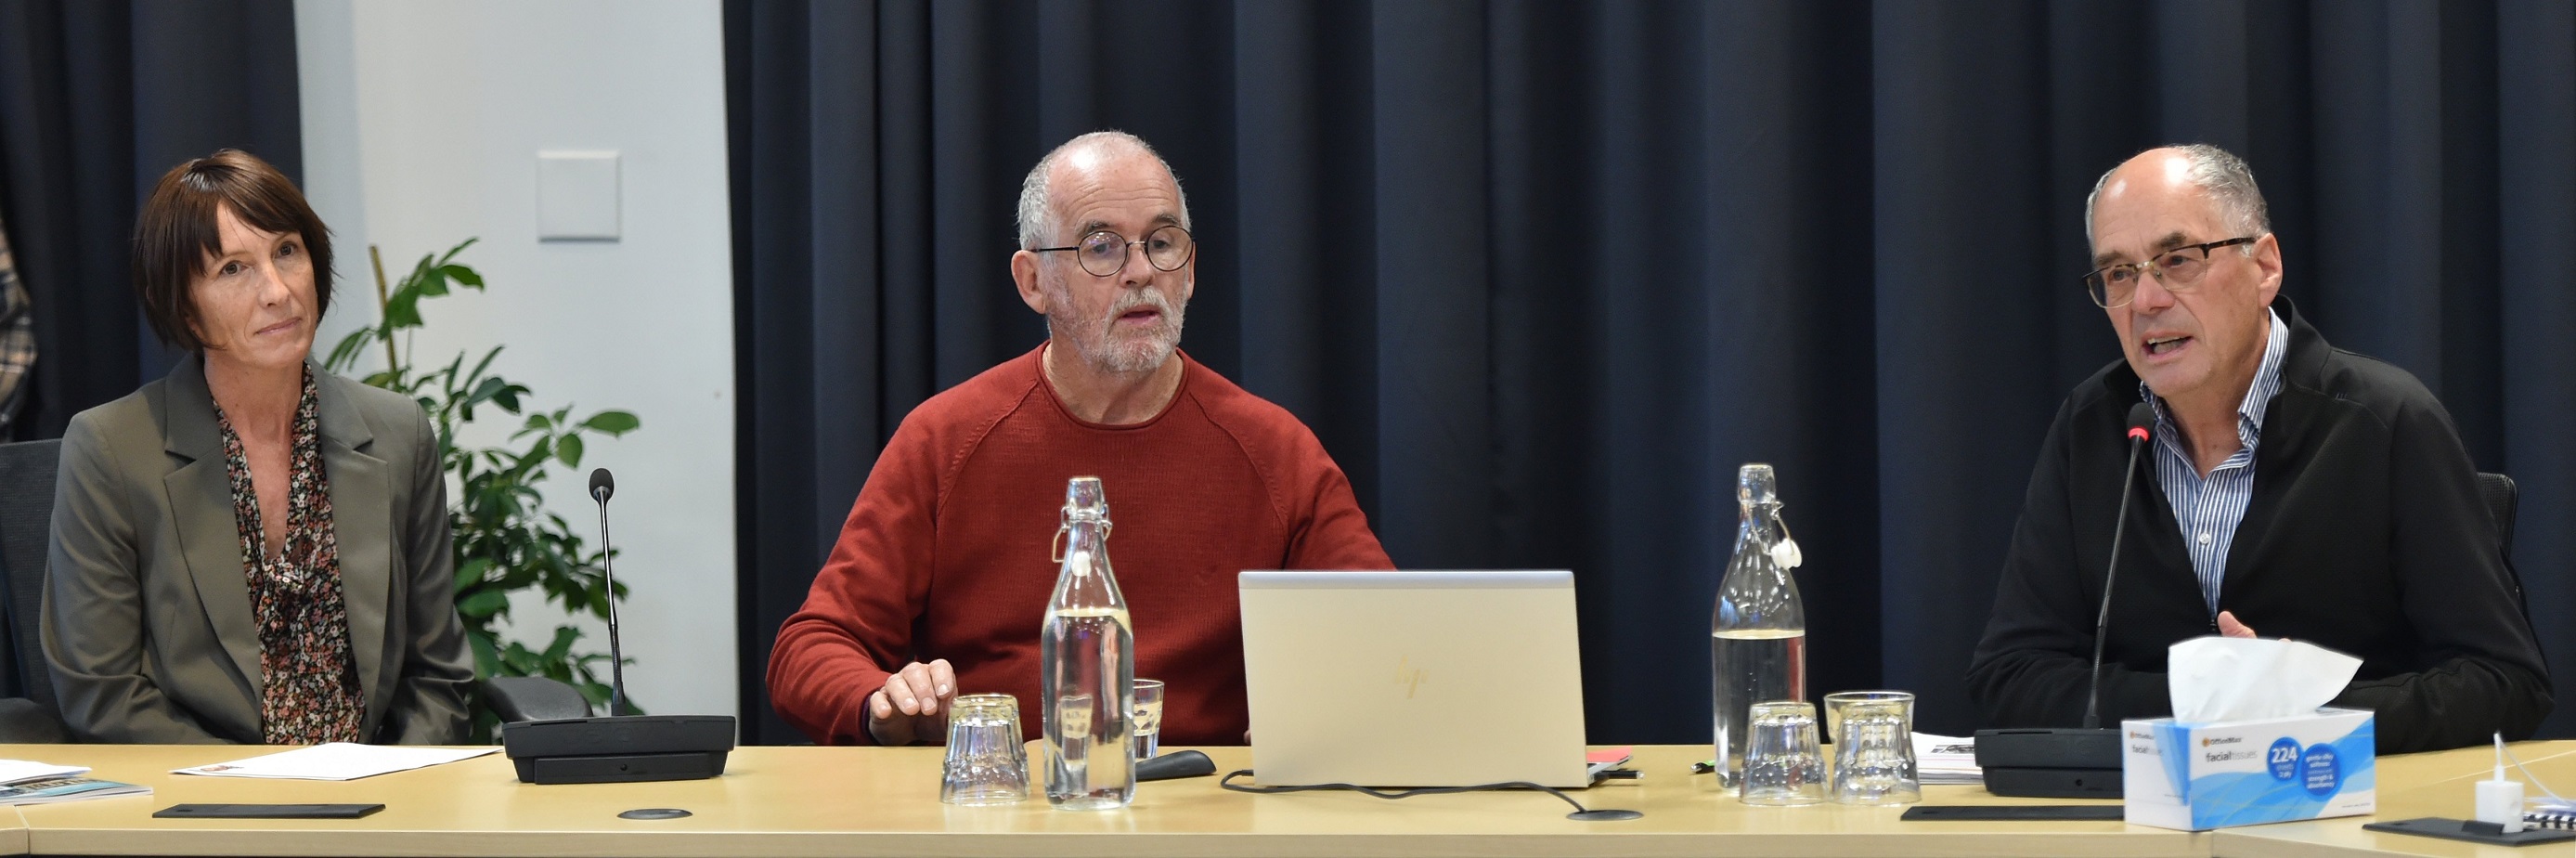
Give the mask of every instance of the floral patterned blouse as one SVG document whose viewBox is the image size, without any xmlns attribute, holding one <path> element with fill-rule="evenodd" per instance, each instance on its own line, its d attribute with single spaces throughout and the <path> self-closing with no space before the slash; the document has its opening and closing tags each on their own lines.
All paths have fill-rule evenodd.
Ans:
<svg viewBox="0 0 2576 858">
<path fill-rule="evenodd" d="M 321 463 L 315 377 L 307 370 L 293 421 L 284 549 L 274 558 L 265 553 L 264 524 L 241 441 L 219 404 L 216 409 L 251 604 L 261 646 L 262 730 L 268 744 L 311 744 L 336 741 L 362 742 L 363 702 L 352 652 L 326 473 Z"/>
</svg>

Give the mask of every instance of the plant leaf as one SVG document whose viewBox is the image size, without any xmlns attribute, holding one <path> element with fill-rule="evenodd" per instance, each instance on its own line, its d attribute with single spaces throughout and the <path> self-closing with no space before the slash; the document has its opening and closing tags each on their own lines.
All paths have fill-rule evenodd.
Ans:
<svg viewBox="0 0 2576 858">
<path fill-rule="evenodd" d="M 556 459 L 569 468 L 579 468 L 585 444 L 578 435 L 564 435 L 558 441 L 556 447 Z"/>
<path fill-rule="evenodd" d="M 391 297 L 385 306 L 385 321 L 388 326 L 395 329 L 416 328 L 422 326 L 423 321 L 417 309 L 417 305 L 420 295 L 417 291 L 408 289 Z"/>
<path fill-rule="evenodd" d="M 447 251 L 445 255 L 438 259 L 439 264 L 444 265 L 464 250 L 478 242 L 480 237 L 469 237 Z"/>
<path fill-rule="evenodd" d="M 558 625 L 554 640 L 543 653 L 545 659 L 550 663 L 563 663 L 570 655 L 570 649 L 573 643 L 583 635 L 579 629 L 568 625 Z"/>
<path fill-rule="evenodd" d="M 354 365 L 357 352 L 373 340 L 374 328 L 363 328 L 347 335 L 334 348 L 325 365 L 326 370 L 336 373 L 343 372 Z"/>
<path fill-rule="evenodd" d="M 461 616 L 476 618 L 490 618 L 505 609 L 508 603 L 508 594 L 505 590 L 494 588 L 474 592 L 459 600 L 456 607 Z"/>
<path fill-rule="evenodd" d="M 604 410 L 593 415 L 582 424 L 585 428 L 606 433 L 613 437 L 640 428 L 640 419 L 631 413 L 620 410 Z"/>
<path fill-rule="evenodd" d="M 498 674 L 500 662 L 492 634 L 485 629 L 470 626 L 467 631 L 467 637 L 476 662 L 478 675 L 487 678 Z"/>
<path fill-rule="evenodd" d="M 484 288 L 484 282 L 481 276 L 473 269 L 462 265 L 441 265 L 440 270 L 444 276 L 462 285 L 480 290 Z"/>
<path fill-rule="evenodd" d="M 457 561 L 455 573 L 456 593 L 462 594 L 473 586 L 482 583 L 485 572 L 491 565 L 491 561 L 484 557 L 473 557 Z"/>
</svg>

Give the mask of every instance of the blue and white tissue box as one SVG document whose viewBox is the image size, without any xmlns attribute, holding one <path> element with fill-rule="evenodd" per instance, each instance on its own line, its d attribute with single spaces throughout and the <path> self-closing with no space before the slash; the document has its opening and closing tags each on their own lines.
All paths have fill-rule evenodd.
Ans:
<svg viewBox="0 0 2576 858">
<path fill-rule="evenodd" d="M 2125 822 L 2165 828 L 2196 831 L 2235 826 L 2375 813 L 2375 720 L 2372 712 L 2327 707 L 2308 715 L 2188 724 L 2165 718 L 2123 721 Z"/>
</svg>

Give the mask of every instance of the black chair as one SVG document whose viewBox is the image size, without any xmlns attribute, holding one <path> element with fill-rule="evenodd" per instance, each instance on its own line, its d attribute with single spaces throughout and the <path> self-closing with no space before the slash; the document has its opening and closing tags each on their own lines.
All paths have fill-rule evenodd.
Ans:
<svg viewBox="0 0 2576 858">
<path fill-rule="evenodd" d="M 2528 621 L 2529 613 L 2523 582 L 2510 557 L 2518 509 L 2518 486 L 2508 475 L 2481 472 L 2476 475 L 2479 493 L 2496 527 L 2500 541 L 2500 554 L 2510 575 L 2516 601 L 2521 605 Z"/>
<path fill-rule="evenodd" d="M 570 685 L 544 677 L 497 676 L 482 680 L 481 688 L 486 700 L 503 723 L 588 717 L 592 714 L 588 700 Z"/>
<path fill-rule="evenodd" d="M 0 743 L 63 743 L 71 740 L 59 715 L 39 639 L 38 627 L 45 574 L 60 440 L 0 444 L 0 577 L 6 584 L 0 595 L 9 634 L 0 638 L 7 675 L 0 688 L 8 697 L 0 700 Z"/>
<path fill-rule="evenodd" d="M 2503 474 L 2482 472 L 2477 474 L 2479 492 L 2495 523 L 2505 554 L 2509 557 L 2513 541 L 2518 505 L 2518 487 L 2514 480 Z"/>
</svg>

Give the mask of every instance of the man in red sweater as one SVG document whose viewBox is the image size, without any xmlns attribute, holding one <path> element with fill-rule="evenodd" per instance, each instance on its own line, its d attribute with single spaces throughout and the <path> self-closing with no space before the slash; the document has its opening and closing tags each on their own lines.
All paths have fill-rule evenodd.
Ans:
<svg viewBox="0 0 2576 858">
<path fill-rule="evenodd" d="M 1059 568 L 1049 557 L 1067 479 L 1086 474 L 1102 478 L 1115 528 L 1109 547 L 1133 623 L 1139 675 L 1167 681 L 1162 741 L 1173 745 L 1238 744 L 1248 728 L 1236 576 L 1244 569 L 1390 569 L 1342 472 L 1298 419 L 1176 351 L 1194 284 L 1194 251 L 1185 199 L 1169 167 L 1139 138 L 1104 131 L 1077 137 L 1044 157 L 1025 179 L 1019 206 L 1020 245 L 1010 264 L 1021 298 L 1049 321 L 1048 342 L 931 398 L 908 415 L 879 458 L 803 608 L 784 623 L 766 675 L 774 705 L 785 720 L 824 744 L 940 742 L 948 700 L 959 693 L 1007 692 L 1019 698 L 1025 732 L 1038 736 L 1039 630 Z"/>
</svg>

